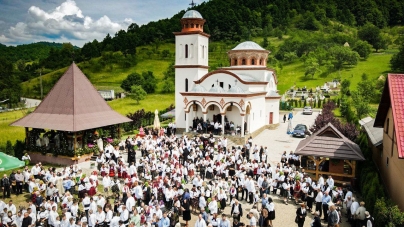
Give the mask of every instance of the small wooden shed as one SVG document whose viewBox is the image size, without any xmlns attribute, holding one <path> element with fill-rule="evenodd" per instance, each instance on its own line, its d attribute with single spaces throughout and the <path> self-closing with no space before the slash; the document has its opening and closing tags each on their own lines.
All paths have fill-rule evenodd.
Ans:
<svg viewBox="0 0 404 227">
<path fill-rule="evenodd" d="M 325 175 L 331 175 L 336 183 L 345 183 L 350 182 L 352 178 L 355 178 L 356 172 L 356 162 L 366 160 L 358 145 L 347 138 L 335 127 L 330 122 L 328 124 L 309 137 L 301 141 L 295 151 L 295 154 L 302 156 L 301 160 L 303 169 L 304 167 L 307 173 L 315 174 L 315 179 L 317 180 L 320 174 Z"/>
</svg>

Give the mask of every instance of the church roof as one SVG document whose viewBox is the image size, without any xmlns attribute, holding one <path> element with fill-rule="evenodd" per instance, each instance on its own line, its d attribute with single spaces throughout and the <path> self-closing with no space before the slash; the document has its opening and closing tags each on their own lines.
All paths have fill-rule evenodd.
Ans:
<svg viewBox="0 0 404 227">
<path fill-rule="evenodd" d="M 195 10 L 190 10 L 188 11 L 184 14 L 182 18 L 198 18 L 203 19 L 202 15 L 197 11 Z"/>
<path fill-rule="evenodd" d="M 203 86 L 199 84 L 195 84 L 195 85 L 191 91 L 192 92 L 207 92 L 207 91 Z"/>
<path fill-rule="evenodd" d="M 225 91 L 222 87 L 218 86 L 214 86 L 208 91 L 211 93 L 225 93 Z"/>
<path fill-rule="evenodd" d="M 245 91 L 243 89 L 236 85 L 232 86 L 228 91 L 228 93 L 245 93 Z"/>
<path fill-rule="evenodd" d="M 249 82 L 258 82 L 260 81 L 255 78 L 249 75 L 235 73 L 242 81 Z"/>
<path fill-rule="evenodd" d="M 265 49 L 261 47 L 261 46 L 256 43 L 252 41 L 246 41 L 242 43 L 241 43 L 231 50 L 265 50 Z"/>
<path fill-rule="evenodd" d="M 132 120 L 116 112 L 110 107 L 75 63 L 73 63 L 58 81 L 37 108 L 30 114 L 12 123 L 11 126 L 18 126 L 34 128 L 47 129 L 75 132 L 95 128 L 127 122 Z"/>
</svg>

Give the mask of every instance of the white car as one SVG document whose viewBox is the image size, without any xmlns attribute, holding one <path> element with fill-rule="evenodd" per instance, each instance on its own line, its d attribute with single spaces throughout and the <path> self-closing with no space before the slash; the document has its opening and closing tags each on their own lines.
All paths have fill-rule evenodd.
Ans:
<svg viewBox="0 0 404 227">
<path fill-rule="evenodd" d="M 306 115 L 312 115 L 313 114 L 312 107 L 311 106 L 307 106 L 303 108 L 303 114 Z"/>
</svg>

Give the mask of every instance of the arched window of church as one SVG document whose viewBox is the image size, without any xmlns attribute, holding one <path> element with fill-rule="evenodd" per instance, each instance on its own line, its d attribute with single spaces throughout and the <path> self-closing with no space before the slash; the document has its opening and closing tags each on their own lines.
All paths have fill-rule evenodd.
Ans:
<svg viewBox="0 0 404 227">
<path fill-rule="evenodd" d="M 255 59 L 252 59 L 251 61 L 251 65 L 255 65 Z"/>
<path fill-rule="evenodd" d="M 262 65 L 262 59 L 259 60 L 259 65 Z"/>
<path fill-rule="evenodd" d="M 185 92 L 188 92 L 188 79 L 185 79 Z"/>
<path fill-rule="evenodd" d="M 188 52 L 189 54 L 188 46 L 186 43 L 185 48 L 185 58 L 188 58 Z"/>
<path fill-rule="evenodd" d="M 246 65 L 246 59 L 242 59 L 242 65 Z"/>
<path fill-rule="evenodd" d="M 196 24 L 196 28 L 199 28 L 199 24 Z"/>
<path fill-rule="evenodd" d="M 191 28 L 194 28 L 194 24 L 192 22 L 191 24 Z"/>
</svg>

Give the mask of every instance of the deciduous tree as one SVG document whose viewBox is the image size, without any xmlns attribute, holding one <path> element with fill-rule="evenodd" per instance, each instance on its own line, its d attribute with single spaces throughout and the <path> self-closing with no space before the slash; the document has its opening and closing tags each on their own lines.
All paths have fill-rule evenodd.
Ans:
<svg viewBox="0 0 404 227">
<path fill-rule="evenodd" d="M 131 97 L 137 101 L 137 104 L 139 104 L 139 101 L 145 99 L 145 98 L 147 95 L 146 91 L 144 91 L 144 90 L 141 86 L 137 85 L 133 85 L 131 91 Z"/>
</svg>

